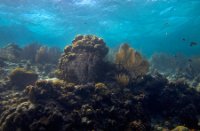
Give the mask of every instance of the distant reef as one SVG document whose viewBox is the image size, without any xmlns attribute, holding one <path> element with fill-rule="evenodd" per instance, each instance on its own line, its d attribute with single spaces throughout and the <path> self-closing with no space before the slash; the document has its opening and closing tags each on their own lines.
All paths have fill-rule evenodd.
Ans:
<svg viewBox="0 0 200 131">
<path fill-rule="evenodd" d="M 151 62 L 144 58 L 141 53 L 130 47 L 128 43 L 122 44 L 118 51 L 113 55 L 112 60 L 108 59 L 109 49 L 103 39 L 93 35 L 78 35 L 72 42 L 66 46 L 63 52 L 56 48 L 45 47 L 37 44 L 30 44 L 23 48 L 20 48 L 12 44 L 0 50 L 2 54 L 0 58 L 1 75 L 0 88 L 0 130 L 3 131 L 92 131 L 106 131 L 110 130 L 117 131 L 162 131 L 166 130 L 179 131 L 200 130 L 200 93 L 195 89 L 191 87 L 184 81 L 170 81 L 158 72 L 152 70 Z"/>
</svg>

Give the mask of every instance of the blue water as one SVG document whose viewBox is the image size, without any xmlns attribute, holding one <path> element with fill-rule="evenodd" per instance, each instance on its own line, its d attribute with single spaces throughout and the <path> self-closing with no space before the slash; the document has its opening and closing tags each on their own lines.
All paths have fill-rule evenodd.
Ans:
<svg viewBox="0 0 200 131">
<path fill-rule="evenodd" d="M 75 35 L 80 34 L 94 34 L 100 36 L 106 41 L 107 45 L 113 48 L 118 47 L 121 43 L 126 42 L 131 43 L 133 47 L 142 52 L 144 55 L 149 56 L 156 52 L 181 53 L 188 55 L 200 55 L 200 0 L 0 0 L 0 45 L 4 45 L 9 42 L 13 42 L 23 46 L 32 42 L 37 42 L 52 46 L 58 46 L 62 48 L 67 44 L 71 43 Z M 195 46 L 191 47 L 189 42 L 194 42 L 199 43 Z"/>
</svg>

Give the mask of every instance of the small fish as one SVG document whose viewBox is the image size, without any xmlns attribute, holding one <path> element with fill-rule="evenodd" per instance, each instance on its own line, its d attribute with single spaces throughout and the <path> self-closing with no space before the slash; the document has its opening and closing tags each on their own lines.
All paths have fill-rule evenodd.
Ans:
<svg viewBox="0 0 200 131">
<path fill-rule="evenodd" d="M 192 59 L 188 59 L 189 62 L 192 62 Z"/>
<path fill-rule="evenodd" d="M 163 24 L 165 25 L 163 26 L 168 26 L 170 24 L 167 22 Z"/>
<path fill-rule="evenodd" d="M 196 42 L 191 42 L 190 44 L 191 48 L 193 46 L 195 46 L 199 44 Z"/>
<path fill-rule="evenodd" d="M 182 41 L 186 41 L 186 39 L 184 38 L 182 38 Z"/>
</svg>

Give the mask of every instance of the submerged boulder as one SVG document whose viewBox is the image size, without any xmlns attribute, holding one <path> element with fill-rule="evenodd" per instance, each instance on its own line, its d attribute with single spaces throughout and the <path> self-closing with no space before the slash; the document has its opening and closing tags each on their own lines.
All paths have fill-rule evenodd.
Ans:
<svg viewBox="0 0 200 131">
<path fill-rule="evenodd" d="M 97 37 L 92 35 L 79 35 L 72 41 L 72 45 L 68 46 L 64 49 L 64 53 L 61 57 L 59 63 L 59 68 L 61 72 L 61 76 L 64 80 L 77 83 L 85 83 L 89 82 L 100 81 L 104 78 L 106 66 L 104 60 L 104 58 L 108 52 L 108 48 L 107 48 L 103 39 Z"/>
</svg>

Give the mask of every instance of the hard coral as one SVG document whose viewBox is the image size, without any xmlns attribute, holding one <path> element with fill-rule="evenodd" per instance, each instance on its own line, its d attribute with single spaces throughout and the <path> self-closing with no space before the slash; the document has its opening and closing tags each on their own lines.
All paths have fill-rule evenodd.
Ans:
<svg viewBox="0 0 200 131">
<path fill-rule="evenodd" d="M 79 35 L 72 41 L 72 45 L 65 48 L 64 53 L 61 57 L 59 63 L 59 69 L 61 73 L 61 78 L 65 80 L 66 81 L 77 83 L 84 83 L 98 81 L 102 81 L 102 79 L 104 79 L 105 74 L 106 64 L 104 61 L 104 57 L 105 57 L 108 51 L 108 49 L 102 39 L 92 35 Z"/>
<path fill-rule="evenodd" d="M 121 66 L 129 72 L 132 78 L 137 78 L 137 77 L 145 75 L 148 71 L 149 65 L 148 61 L 143 58 L 139 52 L 137 52 L 127 44 L 123 44 L 120 48 L 117 54 L 116 55 L 115 63 L 119 65 L 120 66 Z"/>
<path fill-rule="evenodd" d="M 9 77 L 11 84 L 12 84 L 18 88 L 16 89 L 24 89 L 27 85 L 34 84 L 37 79 L 38 79 L 38 75 L 30 71 L 28 71 L 22 68 L 17 68 L 13 70 L 9 76 Z"/>
</svg>

